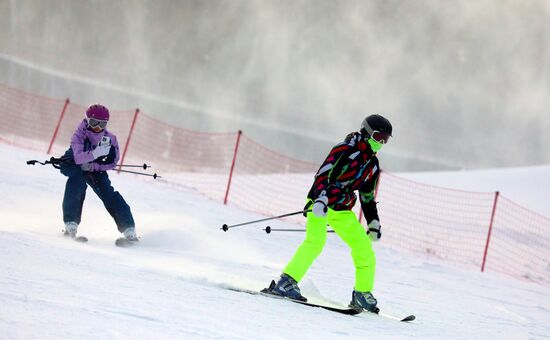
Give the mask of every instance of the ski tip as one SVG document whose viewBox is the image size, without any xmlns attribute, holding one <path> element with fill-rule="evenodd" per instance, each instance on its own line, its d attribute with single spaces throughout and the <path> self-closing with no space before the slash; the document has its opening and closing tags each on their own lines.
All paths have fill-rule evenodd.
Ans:
<svg viewBox="0 0 550 340">
<path fill-rule="evenodd" d="M 415 315 L 410 315 L 406 317 L 401 320 L 403 322 L 407 322 L 412 321 L 416 319 Z"/>
<path fill-rule="evenodd" d="M 83 243 L 88 242 L 88 238 L 84 236 L 80 236 L 72 235 L 68 233 L 64 230 L 62 230 L 63 235 L 67 238 L 71 238 L 73 240 L 77 242 Z"/>
<path fill-rule="evenodd" d="M 84 236 L 78 236 L 73 239 L 78 242 L 84 243 L 88 242 L 88 238 Z"/>
</svg>

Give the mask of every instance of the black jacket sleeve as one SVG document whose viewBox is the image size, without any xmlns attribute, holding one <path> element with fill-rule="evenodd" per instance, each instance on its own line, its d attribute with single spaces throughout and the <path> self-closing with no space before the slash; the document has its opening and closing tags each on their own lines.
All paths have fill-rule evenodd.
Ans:
<svg viewBox="0 0 550 340">
<path fill-rule="evenodd" d="M 373 220 L 379 220 L 378 212 L 376 207 L 375 194 L 376 188 L 380 174 L 378 163 L 376 158 L 376 163 L 373 169 L 373 173 L 362 185 L 359 190 L 359 196 L 363 213 L 368 223 L 369 223 Z"/>
</svg>

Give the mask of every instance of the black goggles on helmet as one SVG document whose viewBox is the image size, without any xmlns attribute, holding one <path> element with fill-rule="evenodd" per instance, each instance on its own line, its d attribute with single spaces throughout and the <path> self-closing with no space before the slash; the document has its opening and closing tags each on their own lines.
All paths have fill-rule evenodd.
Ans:
<svg viewBox="0 0 550 340">
<path fill-rule="evenodd" d="M 383 131 L 375 130 L 371 130 L 370 127 L 368 129 L 362 128 L 361 133 L 365 138 L 369 138 L 381 144 L 386 144 L 391 136 L 391 134 L 387 132 Z"/>
<path fill-rule="evenodd" d="M 93 118 L 87 118 L 88 125 L 92 128 L 94 128 L 98 127 L 102 129 L 104 129 L 107 125 L 107 121 L 105 120 L 101 120 Z"/>
<path fill-rule="evenodd" d="M 386 144 L 391 136 L 392 135 L 386 132 L 374 130 L 370 135 L 370 139 L 371 138 L 375 141 L 382 144 Z"/>
</svg>

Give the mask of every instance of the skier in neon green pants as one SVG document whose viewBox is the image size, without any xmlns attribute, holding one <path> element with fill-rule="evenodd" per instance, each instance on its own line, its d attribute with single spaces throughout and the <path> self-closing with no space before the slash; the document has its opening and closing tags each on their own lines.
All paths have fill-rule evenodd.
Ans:
<svg viewBox="0 0 550 340">
<path fill-rule="evenodd" d="M 285 268 L 278 282 L 270 291 L 274 294 L 302 301 L 308 301 L 301 293 L 298 284 L 304 276 L 311 265 L 321 252 L 326 242 L 327 224 L 339 235 L 350 248 L 356 271 L 355 276 L 355 285 L 350 306 L 357 307 L 373 312 L 378 312 L 377 301 L 372 294 L 374 283 L 376 261 L 371 241 L 378 241 L 381 237 L 381 229 L 374 194 L 380 171 L 376 153 L 388 142 L 392 132 L 392 126 L 387 119 L 379 115 L 371 115 L 364 119 L 360 132 L 350 133 L 343 142 L 335 145 L 316 174 L 305 208 L 307 220 L 306 225 L 306 238 Z M 355 205 L 357 198 L 355 191 L 359 192 L 361 207 L 369 226 L 366 232 L 351 209 Z"/>
<path fill-rule="evenodd" d="M 327 223 L 338 234 L 351 249 L 351 253 L 356 270 L 355 290 L 365 292 L 371 292 L 374 284 L 375 264 L 375 255 L 371 245 L 371 241 L 369 237 L 353 212 L 349 210 L 338 211 L 328 208 L 327 216 L 323 217 L 318 217 L 312 212 L 307 213 L 306 238 L 284 270 L 282 272 L 293 278 L 299 283 L 313 262 L 320 254 L 325 244 L 327 233 Z"/>
</svg>

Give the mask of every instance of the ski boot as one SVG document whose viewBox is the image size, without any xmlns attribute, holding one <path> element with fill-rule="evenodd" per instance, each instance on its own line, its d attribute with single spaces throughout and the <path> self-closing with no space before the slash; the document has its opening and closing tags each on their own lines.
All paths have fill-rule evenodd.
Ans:
<svg viewBox="0 0 550 340">
<path fill-rule="evenodd" d="M 283 273 L 277 283 L 270 291 L 272 294 L 292 299 L 306 302 L 308 299 L 301 295 L 301 293 L 296 281 L 288 275 Z"/>
<path fill-rule="evenodd" d="M 64 236 L 69 237 L 78 242 L 86 242 L 89 240 L 84 236 L 77 236 L 78 225 L 76 222 L 70 221 L 72 222 L 67 222 L 65 223 L 65 227 Z"/>
<path fill-rule="evenodd" d="M 78 225 L 76 222 L 72 222 L 72 221 L 70 222 L 66 222 L 65 224 L 65 228 L 64 235 L 67 236 L 74 238 L 76 237 L 76 234 L 78 229 Z"/>
<path fill-rule="evenodd" d="M 127 247 L 135 245 L 139 240 L 139 239 L 136 235 L 135 228 L 133 227 L 129 227 L 123 231 L 123 237 L 120 237 L 116 239 L 115 244 L 116 246 L 123 247 Z"/>
<path fill-rule="evenodd" d="M 377 301 L 374 297 L 370 292 L 359 292 L 354 290 L 352 294 L 352 299 L 349 305 L 351 307 L 357 307 L 373 313 L 378 313 L 379 309 L 377 306 Z"/>
<path fill-rule="evenodd" d="M 126 240 L 134 242 L 139 241 L 138 237 L 136 235 L 135 228 L 134 228 L 131 227 L 124 230 L 123 235 L 126 239 Z"/>
</svg>

